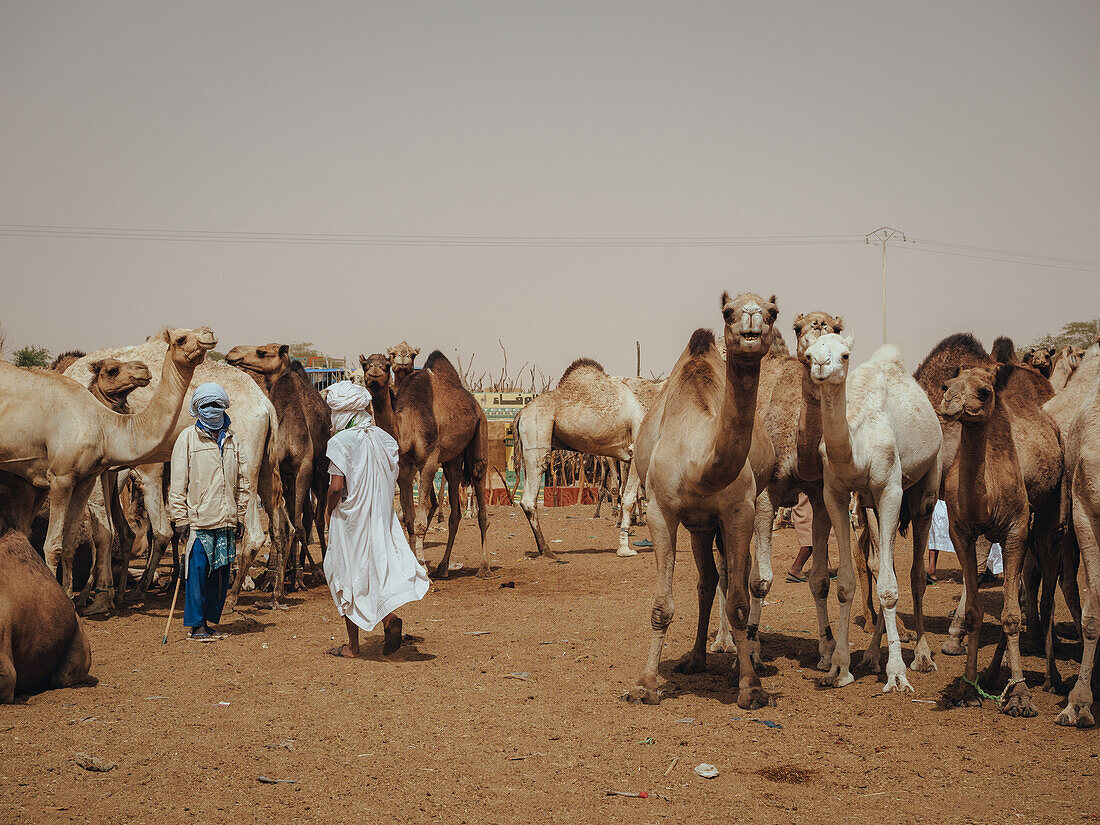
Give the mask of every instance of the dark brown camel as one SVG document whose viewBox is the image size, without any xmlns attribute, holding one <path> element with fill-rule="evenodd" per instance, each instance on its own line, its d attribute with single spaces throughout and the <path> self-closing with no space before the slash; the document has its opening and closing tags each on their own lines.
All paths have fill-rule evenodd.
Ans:
<svg viewBox="0 0 1100 825">
<path fill-rule="evenodd" d="M 25 536 L 14 530 L 7 530 L 0 537 L 0 705 L 12 702 L 16 694 L 40 688 L 54 688 L 72 686 L 87 681 L 91 662 L 90 644 L 83 632 L 74 607 L 43 561 L 35 552 Z"/>
<path fill-rule="evenodd" d="M 403 519 L 410 538 L 414 540 L 417 559 L 424 565 L 424 539 L 429 521 L 435 473 L 442 466 L 447 483 L 450 507 L 447 548 L 432 576 L 446 579 L 449 571 L 449 561 L 461 517 L 460 486 L 472 484 L 477 504 L 477 514 L 481 536 L 482 560 L 477 576 L 484 577 L 491 573 L 485 542 L 488 520 L 486 509 L 485 478 L 487 467 L 487 421 L 483 410 L 463 384 L 451 362 L 440 351 L 433 351 L 420 369 L 407 377 L 397 390 L 393 405 L 393 418 L 396 423 L 400 453 L 399 485 Z M 420 479 L 419 500 L 414 511 L 412 486 L 418 472 Z M 376 406 L 375 413 L 381 427 L 385 415 Z"/>
<path fill-rule="evenodd" d="M 300 364 L 289 356 L 289 345 L 269 344 L 261 346 L 236 346 L 226 355 L 226 362 L 242 369 L 259 380 L 276 411 L 279 427 L 276 447 L 284 499 L 293 531 L 289 552 L 292 589 L 300 584 L 300 571 L 306 555 L 311 527 L 316 526 L 323 557 L 327 548 L 323 530 L 323 505 L 327 495 L 329 478 L 326 452 L 330 423 L 328 407 Z M 239 575 L 234 587 L 235 594 L 244 578 Z M 276 571 L 277 582 L 286 571 Z M 311 490 L 316 502 L 311 501 Z M 242 564 L 242 571 L 249 566 Z"/>
</svg>

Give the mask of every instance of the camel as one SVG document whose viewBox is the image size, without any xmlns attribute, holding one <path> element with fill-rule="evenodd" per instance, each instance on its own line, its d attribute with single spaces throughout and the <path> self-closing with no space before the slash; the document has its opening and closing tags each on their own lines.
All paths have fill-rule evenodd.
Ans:
<svg viewBox="0 0 1100 825">
<path fill-rule="evenodd" d="M 399 388 L 410 375 L 415 371 L 414 362 L 420 351 L 419 347 L 411 347 L 407 342 L 403 341 L 395 347 L 387 347 L 386 356 L 390 364 L 395 388 Z"/>
<path fill-rule="evenodd" d="M 521 504 L 535 537 L 537 553 L 551 560 L 557 559 L 544 538 L 538 518 L 539 481 L 549 462 L 551 450 L 557 447 L 629 462 L 641 423 L 660 391 L 653 382 L 634 378 L 628 379 L 608 376 L 600 364 L 590 358 L 578 358 L 565 370 L 555 389 L 536 397 L 517 414 L 513 423 L 515 442 L 513 457 L 516 470 L 523 469 L 525 481 Z M 616 554 L 624 557 L 637 555 L 629 540 L 631 513 L 638 495 L 639 481 L 636 469 L 631 462 L 622 495 L 619 546 Z"/>
<path fill-rule="evenodd" d="M 1053 364 L 1052 360 L 1057 351 L 1055 347 L 1031 347 L 1020 361 L 1024 364 L 1030 365 L 1034 368 L 1044 377 L 1050 379 L 1052 372 Z"/>
<path fill-rule="evenodd" d="M 925 633 L 923 614 L 923 593 L 926 585 L 924 563 L 932 512 L 940 485 L 942 436 L 939 421 L 926 395 L 905 369 L 901 352 L 895 345 L 882 345 L 867 362 L 848 374 L 852 337 L 828 332 L 806 350 L 812 381 L 820 387 L 823 430 L 823 497 L 831 524 L 846 525 L 851 492 L 863 496 L 877 511 L 880 539 L 877 590 L 881 610 L 864 662 L 878 672 L 879 644 L 884 630 L 889 643 L 884 692 L 914 690 L 906 677 L 896 617 L 898 585 L 894 563 L 894 544 L 903 506 L 913 522 L 913 560 L 911 575 L 917 638 L 911 669 L 926 672 L 936 669 Z M 849 638 L 851 605 L 855 589 L 850 529 L 838 529 L 839 567 L 837 585 L 840 614 L 836 644 L 831 657 L 829 672 L 820 680 L 823 686 L 841 687 L 851 683 Z"/>
<path fill-rule="evenodd" d="M 73 686 L 87 681 L 91 662 L 90 647 L 72 603 L 33 549 L 25 536 L 8 528 L 0 537 L 0 704 L 11 703 L 16 695 L 39 687 L 54 688 Z"/>
<path fill-rule="evenodd" d="M 161 338 L 164 382 L 146 396 L 148 403 L 140 413 L 125 416 L 105 408 L 81 384 L 57 373 L 28 371 L 0 362 L 0 467 L 25 481 L 23 494 L 12 497 L 20 503 L 13 517 L 15 527 L 26 534 L 48 491 L 51 518 L 44 548 L 46 563 L 54 575 L 65 549 L 72 546 L 73 529 L 81 517 L 96 479 L 108 467 L 142 463 L 165 448 L 170 449 L 176 420 L 179 416 L 194 372 L 217 341 L 209 327 L 163 331 Z M 87 376 L 86 356 L 68 368 L 71 375 Z"/>
<path fill-rule="evenodd" d="M 709 329 L 695 330 L 658 398 L 642 422 L 633 453 L 638 475 L 649 496 L 648 518 L 657 564 L 657 591 L 651 614 L 653 635 L 646 665 L 629 698 L 648 704 L 659 704 L 658 671 L 665 638 L 674 614 L 672 587 L 678 527 L 682 524 L 689 530 L 698 576 L 699 619 L 694 647 L 688 657 L 675 667 L 680 672 L 699 672 L 706 667 L 707 628 L 719 575 L 713 549 L 715 542 L 728 572 L 725 608 L 738 653 L 739 675 L 738 706 L 755 710 L 774 701 L 763 688 L 751 661 L 747 641 L 750 544 L 755 514 L 756 482 L 750 454 L 771 451 L 770 445 L 754 425 L 762 360 L 769 349 L 778 312 L 775 302 L 750 293 L 732 298 L 724 291 L 720 299 L 724 325 L 725 358 L 721 356 Z"/>
<path fill-rule="evenodd" d="M 827 669 L 834 643 L 826 606 L 829 584 L 827 546 L 830 524 L 822 497 L 822 465 L 819 449 L 822 433 L 819 389 L 810 379 L 806 351 L 822 334 L 843 331 L 843 318 L 823 312 L 797 315 L 793 325 L 796 338 L 796 355 L 792 356 L 785 350 L 762 361 L 755 426 L 770 437 L 775 454 L 772 472 L 758 483 L 755 524 L 756 558 L 750 589 L 751 606 L 747 633 L 754 663 L 760 666 L 758 632 L 762 603 L 772 584 L 772 527 L 777 507 L 793 507 L 800 491 L 810 498 L 814 514 L 814 557 L 810 585 L 818 609 L 820 668 Z M 712 651 L 733 650 L 733 641 L 724 621 L 720 621 L 719 630 L 711 647 Z"/>
<path fill-rule="evenodd" d="M 365 380 L 364 373 L 362 368 L 354 369 L 349 369 L 345 368 L 344 375 L 344 379 L 353 383 L 359 386 L 365 386 Z"/>
<path fill-rule="evenodd" d="M 1065 726 L 1091 727 L 1096 723 L 1091 708 L 1093 697 L 1091 685 L 1096 659 L 1097 641 L 1100 636 L 1100 489 L 1096 482 L 1100 474 L 1100 349 L 1095 344 L 1086 351 L 1073 384 L 1080 386 L 1082 378 L 1088 378 L 1088 388 L 1080 393 L 1084 398 L 1065 433 L 1065 473 L 1063 481 L 1062 516 L 1071 519 L 1069 540 L 1065 543 L 1084 561 L 1079 574 L 1079 584 L 1085 595 L 1082 605 L 1082 658 L 1077 680 L 1069 694 L 1067 704 L 1056 718 L 1057 724 Z"/>
<path fill-rule="evenodd" d="M 367 359 L 362 359 L 368 387 L 371 391 L 375 416 L 383 430 L 395 427 L 400 453 L 398 482 L 403 520 L 419 562 L 425 565 L 424 542 L 432 506 L 435 474 L 441 465 L 447 482 L 450 506 L 447 546 L 443 558 L 432 574 L 436 578 L 448 578 L 449 561 L 461 517 L 459 486 L 472 484 L 476 500 L 482 550 L 481 564 L 477 575 L 482 578 L 491 574 L 485 539 L 488 523 L 486 507 L 485 478 L 487 467 L 487 422 L 484 411 L 465 387 L 450 361 L 440 351 L 432 351 L 421 369 L 405 378 L 392 398 L 392 413 L 389 408 L 391 397 L 384 386 L 377 383 L 378 369 L 368 369 Z M 413 505 L 413 482 L 418 473 L 420 479 L 418 504 Z"/>
<path fill-rule="evenodd" d="M 56 356 L 51 363 L 48 369 L 53 372 L 63 373 L 78 359 L 83 357 L 87 354 L 80 350 L 69 350 Z"/>
<path fill-rule="evenodd" d="M 265 390 L 275 409 L 279 425 L 276 447 L 282 490 L 292 530 L 289 557 L 295 571 L 300 570 L 299 555 L 306 555 L 311 526 L 316 527 L 323 556 L 326 551 L 324 532 L 324 505 L 328 489 L 328 461 L 326 453 L 330 424 L 329 409 L 300 364 L 289 356 L 289 345 L 270 344 L 262 346 L 237 346 L 227 353 L 225 362 L 263 379 Z M 311 490 L 317 503 L 315 508 L 311 499 Z M 276 571 L 277 578 L 284 574 Z"/>
<path fill-rule="evenodd" d="M 1056 394 L 1063 390 L 1075 373 L 1085 352 L 1081 347 L 1067 345 L 1061 348 L 1052 358 L 1052 369 L 1049 378 L 1053 389 Z"/>
<path fill-rule="evenodd" d="M 1056 684 L 1050 623 L 1059 558 L 1054 541 L 1059 516 L 1062 455 L 1056 424 L 1026 393 L 1009 389 L 1011 379 L 1026 369 L 1002 363 L 966 368 L 943 384 L 943 398 L 937 410 L 944 419 L 961 423 L 961 438 L 957 458 L 947 475 L 944 492 L 950 520 L 950 533 L 964 573 L 965 610 L 959 608 L 949 630 L 950 646 L 945 644 L 945 653 L 962 652 L 961 637 L 964 619 L 968 633 L 966 673 L 943 695 L 947 705 L 981 705 L 977 684 L 977 655 L 982 612 L 978 605 L 976 539 L 980 533 L 1002 544 L 1004 555 L 1004 606 L 1001 619 L 1004 632 L 985 679 L 987 686 L 997 679 L 1006 645 L 1012 677 L 1005 691 L 1001 711 L 1011 716 L 1036 716 L 1024 678 L 1020 658 L 1019 636 L 1022 622 L 1019 598 L 1020 572 L 1029 545 L 1043 565 L 1042 621 L 1047 650 L 1047 685 Z M 1046 449 L 1034 450 L 1035 444 L 1045 437 Z M 1029 380 L 1025 374 L 1016 380 Z"/>
<path fill-rule="evenodd" d="M 253 494 L 246 519 L 244 541 L 237 546 L 242 558 L 251 558 L 266 539 L 260 514 L 261 503 L 268 515 L 268 535 L 280 570 L 285 563 L 287 518 L 278 475 L 278 459 L 275 448 L 278 440 L 278 423 L 274 407 L 252 377 L 228 364 L 206 360 L 194 370 L 195 384 L 214 381 L 225 387 L 231 401 L 228 412 L 239 447 L 249 472 L 249 484 Z M 161 446 L 138 462 L 120 461 L 115 465 L 132 467 L 132 475 L 138 479 L 154 538 L 144 573 L 137 589 L 139 597 L 144 596 L 153 581 L 162 555 L 172 538 L 172 528 L 164 498 L 164 464 L 169 461 L 176 437 L 184 428 L 195 425 L 183 402 L 189 399 L 190 389 L 185 386 L 183 399 L 171 423 L 171 433 Z M 105 349 L 94 352 L 76 362 L 65 374 L 74 378 L 87 374 L 87 363 L 109 357 L 158 364 L 164 355 L 165 343 L 162 337 L 153 336 L 142 345 Z M 149 386 L 134 391 L 130 403 L 139 403 L 159 389 L 163 372 L 151 366 L 152 380 Z M 234 583 L 231 599 L 236 600 L 248 569 L 241 565 Z M 273 605 L 280 606 L 281 590 L 273 595 Z"/>
</svg>

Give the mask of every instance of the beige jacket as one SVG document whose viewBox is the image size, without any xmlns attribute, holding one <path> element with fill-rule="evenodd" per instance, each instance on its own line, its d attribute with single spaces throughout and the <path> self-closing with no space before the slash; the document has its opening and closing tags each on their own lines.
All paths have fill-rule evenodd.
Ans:
<svg viewBox="0 0 1100 825">
<path fill-rule="evenodd" d="M 232 427 L 227 431 L 221 450 L 209 434 L 195 426 L 188 426 L 178 437 L 172 453 L 170 486 L 168 500 L 170 518 L 174 525 L 186 524 L 194 529 L 214 529 L 234 526 L 239 522 L 243 523 L 251 494 L 248 478 L 239 453 Z"/>
</svg>

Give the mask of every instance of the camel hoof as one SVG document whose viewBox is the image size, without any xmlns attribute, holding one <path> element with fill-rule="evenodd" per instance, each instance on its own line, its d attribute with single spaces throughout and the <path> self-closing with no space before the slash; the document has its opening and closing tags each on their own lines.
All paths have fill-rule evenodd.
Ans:
<svg viewBox="0 0 1100 825">
<path fill-rule="evenodd" d="M 966 655 L 966 644 L 960 640 L 953 637 L 949 637 L 944 642 L 940 650 L 944 655 L 955 656 Z"/>
<path fill-rule="evenodd" d="M 860 662 L 859 667 L 865 667 L 870 669 L 872 673 L 877 674 L 881 673 L 881 665 L 880 660 L 881 654 L 879 650 L 872 651 L 870 648 L 864 654 Z"/>
<path fill-rule="evenodd" d="M 491 566 L 487 564 L 481 566 L 476 574 L 476 577 L 484 579 L 487 578 L 494 578 L 492 571 Z"/>
<path fill-rule="evenodd" d="M 916 642 L 918 637 L 916 632 L 912 630 L 904 629 L 899 633 L 900 640 L 904 643 L 910 644 Z"/>
<path fill-rule="evenodd" d="M 982 706 L 982 701 L 975 688 L 959 676 L 941 692 L 941 701 L 944 708 L 965 707 L 978 707 Z"/>
<path fill-rule="evenodd" d="M 758 650 L 750 651 L 750 661 L 756 673 L 758 674 L 762 672 L 764 668 L 763 660 Z"/>
<path fill-rule="evenodd" d="M 449 579 L 449 566 L 445 566 L 441 564 L 433 569 L 430 575 L 431 579 Z"/>
<path fill-rule="evenodd" d="M 649 688 L 642 685 L 637 685 L 626 694 L 624 698 L 632 704 L 637 704 L 656 705 L 660 704 L 660 700 L 657 689 Z"/>
<path fill-rule="evenodd" d="M 621 547 L 616 551 L 616 555 L 620 557 L 632 557 L 638 555 L 637 551 L 630 547 Z"/>
<path fill-rule="evenodd" d="M 816 671 L 827 673 L 831 670 L 831 656 L 821 656 L 815 667 Z"/>
<path fill-rule="evenodd" d="M 915 693 L 915 690 L 905 675 L 903 666 L 901 673 L 890 673 L 888 668 L 887 678 L 886 683 L 883 688 L 883 693 L 893 692 L 906 693 Z"/>
<path fill-rule="evenodd" d="M 923 654 L 915 657 L 910 666 L 911 669 L 916 672 L 930 673 L 939 670 L 931 656 L 927 654 Z"/>
<path fill-rule="evenodd" d="M 100 593 L 81 611 L 81 615 L 85 616 L 102 615 L 110 612 L 114 601 L 108 593 Z"/>
<path fill-rule="evenodd" d="M 1083 729 L 1095 726 L 1095 721 L 1087 704 L 1078 704 L 1071 701 L 1055 719 L 1056 724 L 1066 727 L 1075 727 Z"/>
<path fill-rule="evenodd" d="M 760 686 L 753 686 L 755 687 L 740 691 L 737 702 L 738 706 L 747 710 L 755 710 L 766 707 L 775 705 L 776 703 L 773 697 L 769 694 Z"/>
<path fill-rule="evenodd" d="M 705 657 L 697 657 L 690 655 L 672 667 L 674 672 L 684 674 L 694 674 L 706 672 L 706 661 Z"/>
<path fill-rule="evenodd" d="M 711 644 L 709 650 L 711 652 L 716 652 L 737 653 L 737 648 L 735 643 L 731 634 L 725 633 L 717 636 Z"/>
<path fill-rule="evenodd" d="M 854 678 L 848 669 L 833 665 L 828 674 L 820 678 L 817 683 L 820 687 L 835 688 L 843 687 L 854 682 Z"/>
<path fill-rule="evenodd" d="M 1001 708 L 1001 712 L 1013 718 L 1029 718 L 1037 716 L 1038 712 L 1031 701 L 1030 693 L 1025 684 L 1021 683 L 1013 687 L 1009 696 Z"/>
</svg>

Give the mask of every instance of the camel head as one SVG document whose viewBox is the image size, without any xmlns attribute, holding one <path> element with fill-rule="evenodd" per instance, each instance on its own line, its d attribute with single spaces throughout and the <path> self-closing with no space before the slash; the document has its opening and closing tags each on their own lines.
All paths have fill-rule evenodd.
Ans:
<svg viewBox="0 0 1100 825">
<path fill-rule="evenodd" d="M 819 310 L 804 314 L 800 313 L 796 318 L 793 325 L 796 336 L 796 354 L 801 362 L 808 364 L 805 352 L 820 336 L 830 333 L 838 334 L 843 331 L 843 319 L 839 316 L 835 317 Z"/>
<path fill-rule="evenodd" d="M 1022 360 L 1023 364 L 1029 364 L 1035 368 L 1045 377 L 1050 377 L 1053 365 L 1052 358 L 1057 351 L 1055 347 L 1037 347 L 1029 350 L 1024 356 Z"/>
<path fill-rule="evenodd" d="M 386 355 L 376 353 L 366 357 L 361 354 L 359 359 L 364 377 L 365 386 L 373 392 L 389 387 L 391 382 L 391 364 Z"/>
<path fill-rule="evenodd" d="M 996 367 L 982 366 L 959 370 L 955 376 L 942 384 L 943 398 L 936 411 L 947 421 L 961 421 L 965 424 L 970 423 L 981 423 L 987 421 L 992 414 L 995 404 L 996 393 L 1005 386 L 1015 367 L 1010 364 L 1002 364 Z"/>
<path fill-rule="evenodd" d="M 773 326 L 778 314 L 774 294 L 768 301 L 755 294 L 747 293 L 734 298 L 724 291 L 721 297 L 722 312 L 725 324 L 724 334 L 727 356 L 755 360 L 762 359 L 770 349 L 773 336 Z"/>
<path fill-rule="evenodd" d="M 89 389 L 95 388 L 105 397 L 123 400 L 135 389 L 146 386 L 151 382 L 152 376 L 148 367 L 143 361 L 122 361 L 112 358 L 93 361 L 87 366 L 93 377 Z"/>
<path fill-rule="evenodd" d="M 414 370 L 414 360 L 420 351 L 419 347 L 412 347 L 404 341 L 394 347 L 387 347 L 386 352 L 386 356 L 394 373 L 399 374 L 406 375 Z"/>
<path fill-rule="evenodd" d="M 1054 360 L 1067 359 L 1066 362 L 1071 372 L 1077 369 L 1085 353 L 1084 349 L 1080 347 L 1067 345 L 1062 347 L 1056 358 L 1052 360 L 1052 364 Z"/>
<path fill-rule="evenodd" d="M 217 339 L 210 327 L 206 326 L 201 326 L 193 329 L 171 329 L 165 328 L 160 335 L 168 344 L 172 359 L 177 365 L 193 369 L 201 363 L 207 351 L 212 350 L 217 344 Z"/>
<path fill-rule="evenodd" d="M 365 386 L 364 370 L 361 368 L 353 369 L 345 368 L 344 375 L 344 379 L 353 383 L 359 386 Z"/>
<path fill-rule="evenodd" d="M 836 333 L 826 333 L 818 338 L 805 352 L 805 357 L 810 369 L 811 379 L 817 384 L 842 384 L 846 381 L 849 368 L 851 349 L 854 340 L 852 335 L 842 336 Z"/>
<path fill-rule="evenodd" d="M 234 347 L 226 354 L 226 364 L 251 372 L 266 375 L 279 375 L 290 367 L 289 345 L 273 343 L 268 345 L 255 346 L 243 345 Z"/>
</svg>

